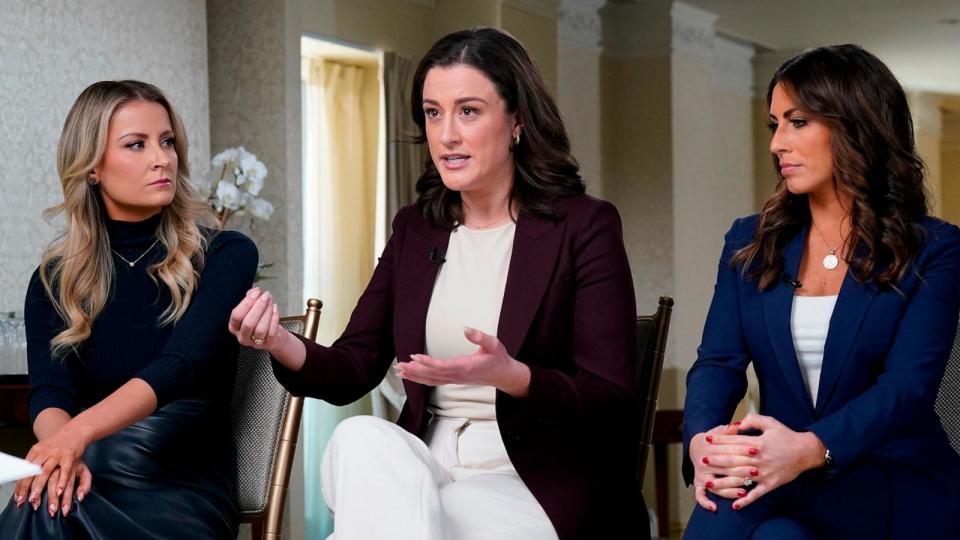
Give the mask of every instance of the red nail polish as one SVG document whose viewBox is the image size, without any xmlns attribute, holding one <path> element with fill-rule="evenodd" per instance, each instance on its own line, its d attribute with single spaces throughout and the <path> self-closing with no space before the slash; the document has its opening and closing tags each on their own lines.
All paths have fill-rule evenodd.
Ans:
<svg viewBox="0 0 960 540">
<path fill-rule="evenodd" d="M 707 489 L 711 489 L 714 487 L 714 483 L 711 481 L 707 481 L 705 485 L 705 486 Z"/>
<path fill-rule="evenodd" d="M 708 443 L 712 443 L 713 441 L 713 437 L 709 435 L 708 434 L 705 438 Z"/>
<path fill-rule="evenodd" d="M 703 463 L 709 465 L 709 459 L 708 457 L 704 457 L 702 460 Z"/>
<path fill-rule="evenodd" d="M 756 469 L 751 469 L 750 471 L 750 475 L 753 476 L 757 476 L 759 475 L 759 471 Z"/>
<path fill-rule="evenodd" d="M 746 496 L 746 491 L 744 490 L 739 490 L 738 493 L 738 497 L 742 497 L 741 498 Z"/>
<path fill-rule="evenodd" d="M 755 448 L 749 448 L 748 452 L 750 456 L 755 456 L 758 452 L 759 451 Z"/>
<path fill-rule="evenodd" d="M 736 504 L 736 503 L 732 505 L 733 510 L 739 510 L 740 508 L 739 504 Z"/>
<path fill-rule="evenodd" d="M 741 421 L 736 421 L 732 424 L 738 426 L 741 424 Z"/>
</svg>

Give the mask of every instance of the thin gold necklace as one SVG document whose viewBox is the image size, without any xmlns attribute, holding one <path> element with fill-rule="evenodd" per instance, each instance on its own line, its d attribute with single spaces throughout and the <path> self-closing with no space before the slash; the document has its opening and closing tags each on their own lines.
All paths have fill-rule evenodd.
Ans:
<svg viewBox="0 0 960 540">
<path fill-rule="evenodd" d="M 158 237 L 142 254 L 135 259 L 131 261 L 126 258 L 114 249 L 112 248 L 113 253 L 132 268 L 136 265 L 135 264 L 145 257 L 157 244 L 160 240 Z"/>
<path fill-rule="evenodd" d="M 836 249 L 832 249 L 826 240 L 821 230 L 815 221 L 811 220 L 823 243 L 828 250 L 828 254 L 822 259 L 822 266 L 828 270 L 835 270 L 839 265 L 839 259 L 836 254 L 837 249 L 841 249 L 847 240 L 841 236 L 841 245 Z"/>
</svg>

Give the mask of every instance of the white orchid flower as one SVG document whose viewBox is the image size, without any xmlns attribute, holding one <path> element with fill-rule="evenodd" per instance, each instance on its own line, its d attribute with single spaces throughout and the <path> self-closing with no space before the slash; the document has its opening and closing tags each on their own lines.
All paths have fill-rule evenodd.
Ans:
<svg viewBox="0 0 960 540">
<path fill-rule="evenodd" d="M 220 211 L 224 208 L 234 211 L 240 209 L 241 194 L 237 187 L 234 183 L 227 180 L 221 180 L 217 186 L 216 199 L 214 203 L 216 210 Z"/>
<path fill-rule="evenodd" d="M 267 200 L 260 198 L 253 198 L 250 202 L 248 206 L 251 215 L 256 218 L 264 220 L 269 220 L 274 211 L 273 205 Z"/>
</svg>

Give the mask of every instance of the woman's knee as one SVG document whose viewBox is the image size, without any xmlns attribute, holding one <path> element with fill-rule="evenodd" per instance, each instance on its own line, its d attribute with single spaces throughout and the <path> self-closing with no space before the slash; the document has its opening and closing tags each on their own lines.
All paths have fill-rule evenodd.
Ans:
<svg viewBox="0 0 960 540">
<path fill-rule="evenodd" d="M 355 416 L 342 420 L 335 428 L 331 436 L 329 445 L 332 447 L 351 447 L 358 443 L 361 445 L 369 444 L 370 440 L 377 437 L 381 433 L 392 428 L 392 424 L 380 418 L 372 416 L 365 415 L 363 416 Z"/>
</svg>

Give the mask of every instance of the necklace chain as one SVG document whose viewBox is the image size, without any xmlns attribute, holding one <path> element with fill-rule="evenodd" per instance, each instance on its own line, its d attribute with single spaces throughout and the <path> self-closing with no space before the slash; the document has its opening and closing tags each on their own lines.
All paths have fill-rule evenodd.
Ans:
<svg viewBox="0 0 960 540">
<path fill-rule="evenodd" d="M 812 223 L 817 232 L 828 251 L 828 254 L 822 259 L 822 265 L 828 270 L 833 270 L 839 266 L 840 261 L 836 254 L 837 250 L 842 248 L 845 244 L 846 240 L 841 234 L 841 242 L 839 247 L 835 249 L 828 244 L 824 235 L 815 220 L 811 220 Z"/>
<path fill-rule="evenodd" d="M 112 252 L 131 268 L 142 259 L 158 244 L 160 240 L 158 237 L 142 254 L 135 259 L 131 261 L 126 258 L 114 249 L 111 247 Z"/>
</svg>

